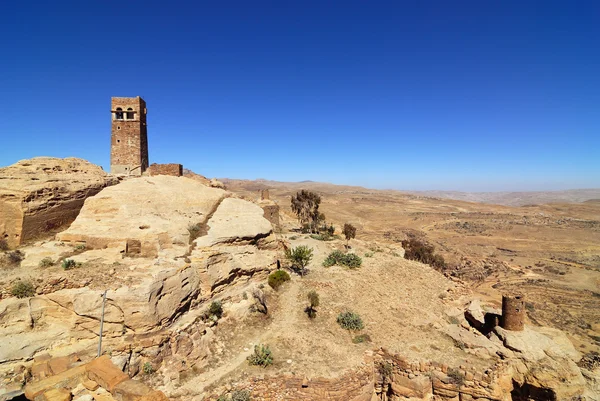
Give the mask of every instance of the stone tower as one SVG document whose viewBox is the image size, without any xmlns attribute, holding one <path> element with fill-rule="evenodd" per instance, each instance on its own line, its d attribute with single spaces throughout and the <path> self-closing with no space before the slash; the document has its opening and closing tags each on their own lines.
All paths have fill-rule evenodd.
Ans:
<svg viewBox="0 0 600 401">
<path fill-rule="evenodd" d="M 111 126 L 111 174 L 137 175 L 141 175 L 149 166 L 146 115 L 147 113 L 145 101 L 138 96 L 133 98 L 123 97 L 111 97 L 111 113 L 112 117 Z"/>
<path fill-rule="evenodd" d="M 525 311 L 525 303 L 524 296 L 520 294 L 516 294 L 514 295 L 503 295 L 502 300 L 502 308 L 501 327 L 507 330 L 516 331 L 524 331 Z"/>
</svg>

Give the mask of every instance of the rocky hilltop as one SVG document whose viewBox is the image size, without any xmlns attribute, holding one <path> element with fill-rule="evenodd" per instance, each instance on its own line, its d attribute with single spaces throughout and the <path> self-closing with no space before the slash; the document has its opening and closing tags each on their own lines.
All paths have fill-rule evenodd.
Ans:
<svg viewBox="0 0 600 401">
<path fill-rule="evenodd" d="M 39 157 L 20 161 L 8 167 L 0 168 L 0 228 L 0 238 L 4 239 L 10 247 L 15 247 L 31 239 L 46 236 L 51 232 L 71 223 L 77 216 L 86 198 L 96 194 L 105 187 L 116 184 L 118 180 L 104 172 L 100 167 L 79 158 L 61 158 Z"/>
<path fill-rule="evenodd" d="M 187 177 L 155 176 L 126 179 L 87 198 L 76 220 L 53 239 L 19 246 L 22 261 L 3 268 L 0 289 L 0 398 L 7 399 L 23 394 L 32 401 L 113 401 L 220 400 L 248 392 L 253 401 L 297 400 L 380 401 L 405 400 L 594 400 L 600 397 L 598 362 L 582 356 L 563 332 L 526 321 L 524 331 L 511 331 L 490 323 L 502 313 L 492 301 L 479 301 L 469 285 L 430 266 L 403 258 L 404 250 L 398 242 L 370 235 L 347 242 L 336 236 L 328 239 L 300 232 L 296 218 L 262 191 L 236 194 Z M 313 257 L 303 274 L 285 260 L 285 251 L 302 246 L 312 249 Z M 353 268 L 323 263 L 333 252 L 354 254 L 363 264 Z M 269 346 L 273 359 L 268 367 L 252 366 L 247 361 L 261 345 Z M 338 324 L 340 314 L 353 313 L 363 318 L 360 327 L 348 331 Z M 307 316 L 307 293 L 319 293 L 320 302 L 312 319 Z M 274 287 L 268 277 L 281 266 L 290 280 Z M 96 359 L 104 293 L 107 297 L 104 309 L 102 357 Z M 329 221 L 339 227 L 345 220 L 335 218 Z"/>
</svg>

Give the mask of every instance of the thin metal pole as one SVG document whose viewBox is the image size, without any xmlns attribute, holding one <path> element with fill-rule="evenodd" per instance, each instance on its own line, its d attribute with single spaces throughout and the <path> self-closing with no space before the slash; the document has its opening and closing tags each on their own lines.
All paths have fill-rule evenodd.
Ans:
<svg viewBox="0 0 600 401">
<path fill-rule="evenodd" d="M 106 300 L 107 290 L 105 290 L 103 295 L 102 308 L 100 324 L 99 339 L 97 357 L 100 357 L 101 353 L 102 344 L 103 328 L 104 319 L 105 305 Z"/>
</svg>

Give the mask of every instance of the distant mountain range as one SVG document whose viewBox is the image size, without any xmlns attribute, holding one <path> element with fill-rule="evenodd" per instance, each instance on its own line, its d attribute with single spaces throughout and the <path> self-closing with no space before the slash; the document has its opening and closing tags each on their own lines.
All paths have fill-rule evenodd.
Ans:
<svg viewBox="0 0 600 401">
<path fill-rule="evenodd" d="M 519 206 L 554 203 L 567 203 L 600 202 L 600 188 L 563 190 L 559 191 L 533 191 L 511 192 L 470 192 L 430 190 L 426 191 L 412 191 L 378 190 L 355 186 L 338 185 L 307 180 L 299 182 L 280 182 L 263 179 L 251 180 L 244 180 L 220 178 L 228 186 L 247 189 L 251 191 L 268 188 L 285 188 L 291 190 L 297 190 L 304 189 L 327 193 L 351 192 L 356 193 L 393 192 L 432 198 L 457 200 L 461 201 L 502 205 L 509 206 Z"/>
<path fill-rule="evenodd" d="M 470 192 L 448 191 L 401 191 L 411 194 L 435 198 L 450 199 L 472 202 L 477 202 L 495 204 L 510 206 L 520 206 L 537 204 L 558 203 L 578 203 L 590 201 L 600 201 L 600 189 L 579 189 L 556 191 L 536 191 L 514 192 Z"/>
</svg>

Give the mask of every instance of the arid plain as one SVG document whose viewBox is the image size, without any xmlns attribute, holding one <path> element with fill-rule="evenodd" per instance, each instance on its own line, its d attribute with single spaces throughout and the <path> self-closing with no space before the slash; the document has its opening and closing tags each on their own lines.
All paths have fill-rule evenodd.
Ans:
<svg viewBox="0 0 600 401">
<path fill-rule="evenodd" d="M 349 221 L 358 227 L 357 238 L 369 241 L 398 243 L 411 234 L 430 243 L 443 255 L 448 265 L 445 273 L 468 284 L 479 297 L 500 307 L 501 293 L 520 291 L 527 297 L 527 315 L 532 323 L 557 328 L 567 332 L 571 339 L 581 352 L 600 351 L 600 199 L 592 199 L 578 203 L 543 203 L 555 200 L 584 198 L 598 195 L 599 190 L 553 192 L 526 192 L 509 197 L 506 193 L 494 198 L 493 193 L 485 196 L 470 195 L 471 198 L 488 202 L 529 203 L 522 206 L 512 206 L 448 199 L 440 196 L 457 196 L 465 198 L 465 194 L 436 192 L 417 195 L 395 191 L 377 190 L 312 182 L 288 183 L 260 180 L 224 180 L 229 190 L 250 197 L 262 188 L 270 188 L 271 198 L 282 204 L 282 210 L 292 216 L 289 201 L 290 196 L 300 189 L 309 189 L 322 194 L 321 211 L 337 226 Z"/>
</svg>

